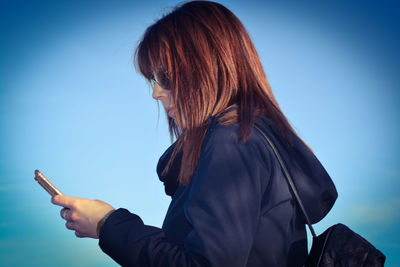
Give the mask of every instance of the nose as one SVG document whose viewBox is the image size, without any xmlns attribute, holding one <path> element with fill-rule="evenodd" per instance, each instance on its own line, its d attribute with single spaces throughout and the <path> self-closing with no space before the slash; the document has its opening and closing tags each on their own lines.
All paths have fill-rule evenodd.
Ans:
<svg viewBox="0 0 400 267">
<path fill-rule="evenodd" d="M 156 100 L 162 100 L 167 97 L 168 97 L 168 91 L 164 89 L 156 83 L 155 82 L 153 89 L 152 97 Z"/>
</svg>

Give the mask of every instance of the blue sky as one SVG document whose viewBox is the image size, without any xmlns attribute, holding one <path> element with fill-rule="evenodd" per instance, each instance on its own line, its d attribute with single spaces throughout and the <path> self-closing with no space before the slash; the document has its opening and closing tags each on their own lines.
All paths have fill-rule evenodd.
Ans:
<svg viewBox="0 0 400 267">
<path fill-rule="evenodd" d="M 178 1 L 34 1 L 1 1 L 0 19 L 0 261 L 2 266 L 56 266 L 92 266 L 116 266 L 114 262 L 98 248 L 97 240 L 76 238 L 72 232 L 65 229 L 57 207 L 50 204 L 50 198 L 33 179 L 35 169 L 41 170 L 67 195 L 104 200 L 117 208 L 124 207 L 140 215 L 146 224 L 161 226 L 169 201 L 156 175 L 155 168 L 159 157 L 170 144 L 164 111 L 158 108 L 144 79 L 135 72 L 132 62 L 134 48 L 147 26 Z M 400 143 L 399 139 L 400 121 L 400 72 L 400 7 L 393 1 L 295 1 L 220 1 L 236 14 L 248 30 L 259 54 L 273 90 L 284 112 L 302 138 L 310 145 L 333 179 L 339 192 L 339 198 L 331 213 L 315 227 L 319 234 L 332 223 L 343 222 L 365 237 L 387 255 L 387 266 L 400 266 L 400 193 Z"/>
</svg>

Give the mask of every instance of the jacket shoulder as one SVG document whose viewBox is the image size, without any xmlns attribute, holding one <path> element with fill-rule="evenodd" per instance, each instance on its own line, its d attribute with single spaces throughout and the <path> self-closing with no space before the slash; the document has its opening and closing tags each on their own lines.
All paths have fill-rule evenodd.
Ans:
<svg viewBox="0 0 400 267">
<path fill-rule="evenodd" d="M 229 161 L 247 161 L 251 166 L 248 167 L 260 167 L 263 172 L 271 174 L 276 166 L 275 158 L 272 150 L 267 143 L 265 139 L 258 130 L 256 130 L 254 125 L 248 138 L 243 142 L 240 132 L 240 127 L 239 123 L 234 123 L 230 125 L 223 125 L 216 123 L 210 127 L 204 140 L 200 157 L 201 160 L 210 156 L 210 154 L 222 155 Z"/>
</svg>

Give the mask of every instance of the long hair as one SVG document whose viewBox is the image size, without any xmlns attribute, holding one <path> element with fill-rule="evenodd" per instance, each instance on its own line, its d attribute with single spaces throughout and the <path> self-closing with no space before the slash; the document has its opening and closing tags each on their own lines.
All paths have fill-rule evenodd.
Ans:
<svg viewBox="0 0 400 267">
<path fill-rule="evenodd" d="M 136 66 L 145 78 L 149 80 L 156 75 L 162 87 L 170 90 L 175 110 L 175 119 L 168 117 L 170 134 L 176 138 L 176 145 L 169 161 L 163 172 L 167 172 L 178 152 L 182 151 L 183 158 L 178 179 L 180 183 L 184 185 L 188 183 L 196 167 L 200 156 L 201 148 L 207 129 L 208 119 L 221 113 L 231 106 L 238 106 L 232 112 L 228 112 L 224 121 L 225 125 L 239 121 L 241 139 L 244 143 L 250 135 L 255 121 L 255 117 L 261 114 L 268 117 L 275 125 L 284 138 L 289 139 L 290 133 L 295 133 L 279 107 L 272 92 L 258 55 L 248 33 L 241 22 L 230 10 L 218 3 L 206 1 L 191 1 L 176 6 L 173 11 L 163 17 L 147 28 L 135 52 Z"/>
</svg>

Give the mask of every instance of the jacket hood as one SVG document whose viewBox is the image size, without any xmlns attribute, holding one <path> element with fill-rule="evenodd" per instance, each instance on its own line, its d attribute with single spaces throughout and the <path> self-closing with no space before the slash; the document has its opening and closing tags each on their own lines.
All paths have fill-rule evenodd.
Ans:
<svg viewBox="0 0 400 267">
<path fill-rule="evenodd" d="M 292 178 L 300 198 L 304 206 L 306 212 L 312 224 L 316 223 L 326 216 L 333 206 L 338 196 L 334 183 L 320 162 L 314 154 L 300 138 L 292 134 L 290 143 L 282 138 L 277 129 L 269 119 L 259 119 L 256 123 L 263 132 L 269 137 L 276 147 L 288 171 Z M 281 179 L 286 179 L 283 174 Z"/>
</svg>

